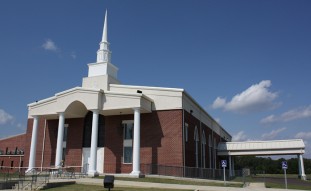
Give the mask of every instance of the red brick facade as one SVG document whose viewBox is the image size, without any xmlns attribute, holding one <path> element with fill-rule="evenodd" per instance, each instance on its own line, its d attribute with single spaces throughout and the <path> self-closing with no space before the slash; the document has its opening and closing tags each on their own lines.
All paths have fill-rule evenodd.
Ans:
<svg viewBox="0 0 311 191">
<path fill-rule="evenodd" d="M 182 141 L 182 110 L 172 110 L 170 111 L 155 111 L 151 113 L 141 115 L 141 148 L 140 152 L 141 156 L 141 164 L 154 164 L 172 166 L 183 166 Z M 127 116 L 114 116 L 105 118 L 106 122 L 105 149 L 105 164 L 104 168 L 106 173 L 130 173 L 132 169 L 132 164 L 123 164 L 123 130 L 121 126 L 122 120 L 129 120 L 133 119 L 133 115 L 129 115 Z"/>
<path fill-rule="evenodd" d="M 146 165 L 152 164 L 157 165 L 182 167 L 183 166 L 196 167 L 194 130 L 197 125 L 199 135 L 198 150 L 198 167 L 203 167 L 203 160 L 205 160 L 205 167 L 210 169 L 210 164 L 215 164 L 209 160 L 214 157 L 209 155 L 209 144 L 208 139 L 209 135 L 219 143 L 220 137 L 212 132 L 211 128 L 201 122 L 187 111 L 181 110 L 169 110 L 165 111 L 154 111 L 150 113 L 141 114 L 141 147 L 140 152 L 142 168 Z M 130 173 L 132 170 L 132 164 L 123 164 L 123 128 L 121 124 L 123 120 L 133 120 L 134 115 L 119 115 L 117 116 L 105 116 L 104 119 L 105 128 L 104 133 L 104 143 L 105 147 L 104 154 L 104 173 Z M 55 161 L 58 126 L 58 119 L 48 120 L 41 118 L 39 121 L 37 142 L 35 167 L 47 167 L 54 166 Z M 83 140 L 84 118 L 65 119 L 65 124 L 68 124 L 67 144 L 65 152 L 65 164 L 71 166 L 78 166 L 82 165 L 82 150 Z M 26 134 L 13 138 L 0 141 L 0 149 L 4 149 L 7 147 L 12 150 L 16 147 L 25 149 L 25 156 L 23 162 L 24 166 L 28 166 L 29 155 L 31 140 L 33 120 L 29 118 L 28 125 Z M 188 123 L 188 141 L 183 143 L 183 122 Z M 206 141 L 205 150 L 205 159 L 201 157 L 202 149 L 202 132 L 205 132 Z M 0 161 L 5 160 L 5 165 L 9 165 L 12 159 L 3 159 L 0 156 Z"/>
<path fill-rule="evenodd" d="M 195 146 L 196 143 L 194 138 L 195 136 L 195 129 L 197 126 L 199 140 L 197 144 L 198 144 L 198 167 L 203 168 L 204 166 L 204 161 L 202 160 L 205 160 L 205 168 L 214 168 L 214 143 L 214 137 L 216 141 L 217 146 L 220 141 L 220 136 L 213 132 L 211 127 L 209 127 L 198 119 L 196 118 L 188 112 L 184 110 L 184 122 L 188 124 L 188 137 L 186 142 L 185 143 L 185 166 L 192 167 L 196 167 L 196 163 Z M 205 159 L 203 159 L 202 154 L 203 147 L 202 143 L 202 136 L 204 130 L 206 143 L 205 146 Z M 211 150 L 211 152 L 209 152 L 209 146 L 210 148 L 209 142 L 209 138 L 211 138 L 212 145 Z M 219 160 L 217 156 L 216 157 L 216 168 L 218 168 L 218 166 Z"/>
<path fill-rule="evenodd" d="M 0 140 L 0 149 L 2 153 L 2 155 L 0 155 L 0 168 L 5 167 L 14 167 L 16 168 L 25 166 L 26 163 L 24 161 L 24 154 L 25 148 L 24 146 L 25 142 L 26 134 L 23 134 L 19 135 L 4 139 Z"/>
</svg>

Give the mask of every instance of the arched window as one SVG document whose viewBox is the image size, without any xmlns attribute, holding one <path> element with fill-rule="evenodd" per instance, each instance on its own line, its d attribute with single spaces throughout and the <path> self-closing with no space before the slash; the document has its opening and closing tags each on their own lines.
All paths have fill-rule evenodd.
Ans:
<svg viewBox="0 0 311 191">
<path fill-rule="evenodd" d="M 83 147 L 90 147 L 91 145 L 92 124 L 93 116 L 93 112 L 89 111 L 85 117 L 84 122 L 83 140 Z M 99 115 L 98 120 L 98 142 L 97 146 L 100 147 L 104 147 L 104 133 L 105 135 L 104 126 L 104 117 L 101 115 Z"/>
<path fill-rule="evenodd" d="M 209 168 L 212 168 L 212 138 L 210 134 L 209 135 L 208 141 L 209 151 Z"/>
<path fill-rule="evenodd" d="M 217 165 L 217 160 L 216 162 L 217 157 L 216 159 L 217 147 L 216 139 L 214 136 L 214 145 L 213 143 L 214 147 L 214 154 L 213 152 L 214 159 L 214 169 L 216 169 Z"/>
<path fill-rule="evenodd" d="M 185 140 L 185 142 L 188 142 L 188 123 L 185 123 L 184 126 Z"/>
<path fill-rule="evenodd" d="M 196 162 L 196 166 L 197 168 L 199 164 L 198 157 L 198 151 L 199 153 L 198 149 L 199 137 L 199 133 L 196 125 L 195 127 L 194 135 L 195 147 L 195 156 Z"/>
<path fill-rule="evenodd" d="M 206 141 L 205 132 L 203 129 L 202 134 L 201 142 L 202 144 L 202 152 L 201 150 L 202 154 L 202 167 L 205 168 L 206 166 L 206 156 L 205 151 Z"/>
</svg>

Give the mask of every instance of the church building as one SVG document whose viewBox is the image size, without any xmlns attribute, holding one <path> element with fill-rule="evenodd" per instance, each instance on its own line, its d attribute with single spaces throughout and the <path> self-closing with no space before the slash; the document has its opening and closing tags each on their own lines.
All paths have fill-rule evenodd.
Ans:
<svg viewBox="0 0 311 191">
<path fill-rule="evenodd" d="M 55 94 L 45 99 L 28 104 L 28 121 L 26 133 L 0 141 L 0 149 L 5 152 L 14 150 L 20 154 L 13 165 L 26 166 L 28 170 L 54 166 L 58 167 L 64 163 L 69 166 L 78 166 L 87 171 L 88 176 L 94 176 L 105 173 L 124 173 L 139 177 L 142 173 L 142 169 L 149 165 L 180 167 L 192 167 L 217 169 L 221 168 L 219 159 L 217 155 L 217 146 L 219 142 L 231 141 L 231 135 L 224 129 L 183 89 L 175 88 L 140 86 L 121 84 L 118 79 L 118 68 L 111 63 L 111 53 L 107 36 L 107 11 L 104 20 L 102 39 L 99 45 L 96 62 L 88 64 L 88 76 L 83 78 L 81 87 L 75 87 Z M 0 162 L 5 166 L 11 165 L 12 158 L 0 156 Z M 20 142 L 13 144 L 4 144 L 14 139 Z"/>
</svg>

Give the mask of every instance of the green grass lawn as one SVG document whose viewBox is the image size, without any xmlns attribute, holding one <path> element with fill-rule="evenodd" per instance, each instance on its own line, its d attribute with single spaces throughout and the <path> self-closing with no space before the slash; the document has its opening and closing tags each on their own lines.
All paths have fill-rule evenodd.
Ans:
<svg viewBox="0 0 311 191">
<path fill-rule="evenodd" d="M 109 189 L 102 187 L 104 186 L 86 185 L 78 184 L 74 184 L 72 185 L 68 185 L 54 188 L 46 189 L 44 190 L 53 191 L 106 191 Z M 130 188 L 120 187 L 116 187 L 110 190 L 115 191 L 189 191 L 191 190 L 186 190 L 170 189 L 166 189 L 148 188 Z"/>
<path fill-rule="evenodd" d="M 298 185 L 291 185 L 289 184 L 287 188 L 290 189 L 306 190 L 311 190 L 310 186 Z M 266 188 L 278 188 L 285 189 L 285 188 L 284 184 L 271 183 L 267 182 L 269 183 L 265 183 Z"/>
<path fill-rule="evenodd" d="M 234 181 L 243 181 L 252 183 L 253 182 L 264 182 L 266 187 L 269 188 L 278 188 L 285 189 L 284 176 L 284 174 L 260 174 L 253 176 L 255 175 L 244 177 L 238 177 L 233 180 Z M 310 190 L 311 190 L 311 187 L 310 180 L 304 181 L 299 179 L 297 174 L 289 174 L 287 175 L 288 183 L 288 189 Z"/>
</svg>

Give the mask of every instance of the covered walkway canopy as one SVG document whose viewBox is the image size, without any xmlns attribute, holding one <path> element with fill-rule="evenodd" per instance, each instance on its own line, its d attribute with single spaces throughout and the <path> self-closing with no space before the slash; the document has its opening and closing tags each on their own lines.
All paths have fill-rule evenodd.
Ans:
<svg viewBox="0 0 311 191">
<path fill-rule="evenodd" d="M 232 173 L 233 160 L 231 160 L 231 156 L 240 156 L 251 155 L 255 156 L 274 155 L 297 155 L 299 160 L 299 176 L 303 179 L 307 179 L 305 174 L 302 154 L 306 153 L 305 152 L 305 145 L 302 139 L 295 139 L 291 140 L 282 140 L 262 141 L 258 141 L 236 142 L 223 142 L 219 143 L 218 148 L 218 156 L 229 156 L 229 169 Z"/>
</svg>

